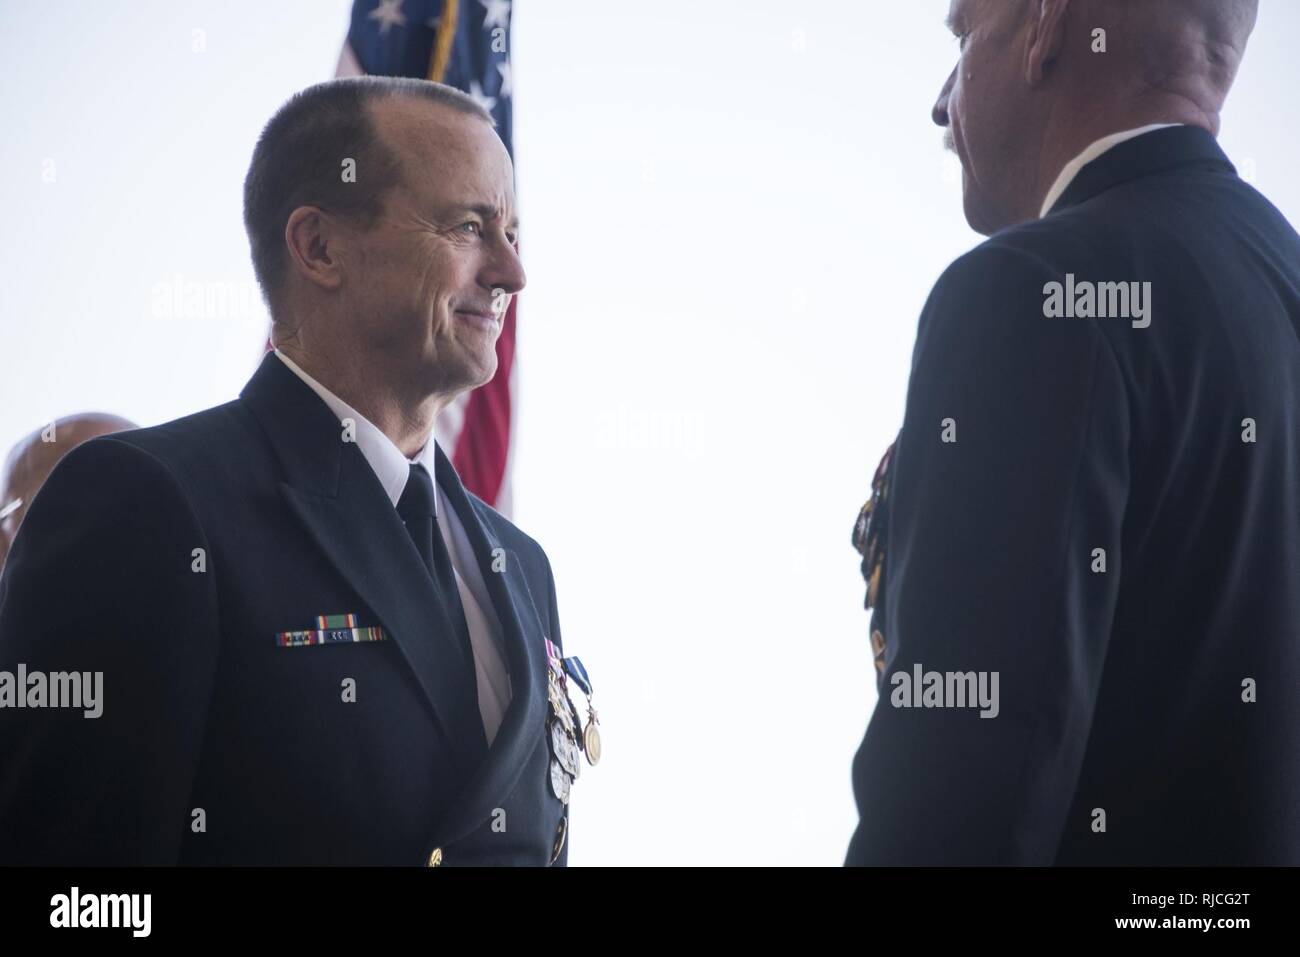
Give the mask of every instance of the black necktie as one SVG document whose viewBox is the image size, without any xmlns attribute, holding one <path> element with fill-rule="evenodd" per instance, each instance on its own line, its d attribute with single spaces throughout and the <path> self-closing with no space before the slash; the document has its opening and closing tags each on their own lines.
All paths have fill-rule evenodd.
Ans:
<svg viewBox="0 0 1300 957">
<path fill-rule="evenodd" d="M 471 665 L 474 659 L 468 628 L 451 560 L 436 519 L 435 492 L 432 480 L 428 472 L 422 465 L 414 464 L 410 469 L 408 480 L 396 507 L 416 548 L 439 591 L 461 647 Z"/>
</svg>

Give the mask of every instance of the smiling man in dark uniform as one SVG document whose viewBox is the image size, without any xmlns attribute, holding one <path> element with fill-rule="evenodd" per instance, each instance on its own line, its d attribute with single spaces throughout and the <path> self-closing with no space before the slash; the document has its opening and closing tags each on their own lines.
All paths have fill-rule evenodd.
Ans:
<svg viewBox="0 0 1300 957">
<path fill-rule="evenodd" d="M 1255 0 L 953 0 L 950 21 L 962 52 L 932 111 L 962 161 L 966 220 L 989 239 L 946 269 L 920 317 L 902 431 L 877 473 L 857 531 L 873 618 L 880 698 L 852 767 L 860 821 L 847 853 L 849 864 L 1108 864 L 1183 865 L 1300 864 L 1300 298 L 1300 238 L 1276 208 L 1240 177 L 1216 142 L 1221 112 L 1256 19 Z"/>
<path fill-rule="evenodd" d="M 511 163 L 488 115 L 467 96 L 435 83 L 370 77 L 325 83 L 295 96 L 268 124 L 257 145 L 245 185 L 245 215 L 255 269 L 272 311 L 275 346 L 236 401 L 174 422 L 90 442 L 66 456 L 32 506 L 0 582 L 0 670 L 103 673 L 102 716 L 28 706 L 0 708 L 0 864 L 562 864 L 567 861 L 568 789 L 577 773 L 583 727 L 568 693 L 551 568 L 540 546 L 465 489 L 431 435 L 436 415 L 453 397 L 492 378 L 503 310 L 526 280 L 517 255 Z"/>
</svg>

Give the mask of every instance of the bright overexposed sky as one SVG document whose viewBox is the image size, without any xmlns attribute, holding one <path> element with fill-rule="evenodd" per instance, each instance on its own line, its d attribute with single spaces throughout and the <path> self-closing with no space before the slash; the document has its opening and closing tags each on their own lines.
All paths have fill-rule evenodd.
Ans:
<svg viewBox="0 0 1300 957">
<path fill-rule="evenodd" d="M 574 786 L 571 864 L 840 864 L 855 821 L 849 767 L 876 698 L 862 588 L 849 534 L 878 458 L 899 427 L 918 310 L 945 264 L 980 240 L 962 220 L 959 178 L 928 111 L 958 52 L 943 24 L 948 0 L 837 0 L 797 5 L 775 0 L 709 0 L 672 4 L 599 0 L 515 0 L 514 18 L 515 148 L 527 285 L 519 304 L 520 415 L 515 464 L 515 520 L 545 546 L 555 568 L 566 652 L 581 655 L 595 683 L 606 757 Z M 258 364 L 266 330 L 241 221 L 242 182 L 259 128 L 291 93 L 334 73 L 351 0 L 48 0 L 37 4 L 0 0 L 0 61 L 4 62 L 0 261 L 0 450 L 60 414 L 104 409 L 150 425 L 232 399 Z M 1300 124 L 1294 114 L 1300 3 L 1263 0 L 1259 25 L 1223 119 L 1224 149 L 1293 223 L 1300 222 Z M 197 316 L 168 310 L 173 285 L 197 282 L 234 293 L 228 307 Z"/>
</svg>

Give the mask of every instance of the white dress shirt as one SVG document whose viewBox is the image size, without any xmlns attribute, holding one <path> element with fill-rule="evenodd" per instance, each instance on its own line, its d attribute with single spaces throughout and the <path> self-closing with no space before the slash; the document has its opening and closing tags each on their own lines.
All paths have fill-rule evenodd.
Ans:
<svg viewBox="0 0 1300 957">
<path fill-rule="evenodd" d="M 411 464 L 422 464 L 435 480 L 435 517 L 452 561 L 473 649 L 479 705 L 488 743 L 492 745 L 511 699 L 511 683 L 504 653 L 503 632 L 467 534 L 436 480 L 434 441 L 429 441 L 417 456 L 409 459 L 381 430 L 303 370 L 280 350 L 275 349 L 276 356 L 321 398 L 337 418 L 354 420 L 357 445 L 395 508 L 408 481 Z"/>
<path fill-rule="evenodd" d="M 1045 217 L 1063 194 L 1082 168 L 1118 144 L 1156 130 L 1183 124 L 1169 123 L 1158 123 L 1109 135 L 1092 143 L 1064 167 L 1045 197 L 1040 213 L 1040 218 Z"/>
</svg>

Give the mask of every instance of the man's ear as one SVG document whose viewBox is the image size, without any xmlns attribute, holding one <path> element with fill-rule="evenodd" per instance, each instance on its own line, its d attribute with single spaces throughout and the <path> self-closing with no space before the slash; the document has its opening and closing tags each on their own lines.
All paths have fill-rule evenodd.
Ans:
<svg viewBox="0 0 1300 957">
<path fill-rule="evenodd" d="M 284 237 L 293 268 L 306 280 L 324 289 L 337 290 L 342 284 L 342 261 L 340 245 L 342 238 L 337 222 L 325 211 L 313 206 L 302 206 L 293 210 L 286 223 Z"/>
<path fill-rule="evenodd" d="M 1070 0 L 1030 0 L 1031 29 L 1025 57 L 1025 77 L 1030 86 L 1036 86 L 1040 84 L 1048 67 L 1059 55 L 1065 40 L 1065 27 Z"/>
</svg>

